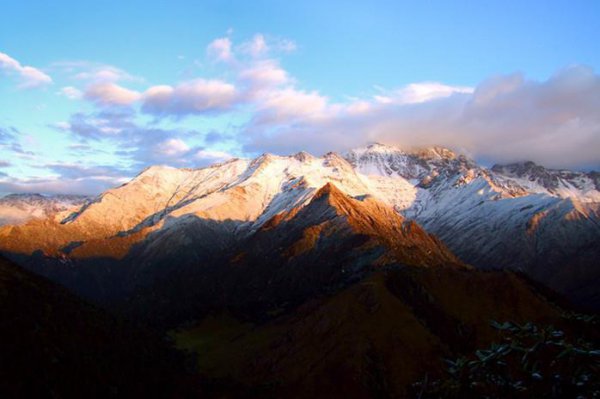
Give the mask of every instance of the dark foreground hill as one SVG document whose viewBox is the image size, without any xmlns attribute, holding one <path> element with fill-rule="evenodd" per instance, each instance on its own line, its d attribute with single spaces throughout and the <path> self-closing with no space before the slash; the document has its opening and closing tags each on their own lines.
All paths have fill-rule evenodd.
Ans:
<svg viewBox="0 0 600 399">
<path fill-rule="evenodd" d="M 145 332 L 141 332 L 86 303 L 56 284 L 30 273 L 0 257 L 0 398 L 55 398 L 166 397 L 175 393 L 177 360 L 160 340 Z"/>
<path fill-rule="evenodd" d="M 224 312 L 208 316 L 196 326 L 177 329 L 172 332 L 179 348 L 196 353 L 200 373 L 206 381 L 211 381 L 214 396 L 227 393 L 235 386 L 234 397 L 353 398 L 385 398 L 406 397 L 409 386 L 426 375 L 432 378 L 441 376 L 445 367 L 444 358 L 453 358 L 485 346 L 498 339 L 498 332 L 489 325 L 491 320 L 531 321 L 543 324 L 565 324 L 561 318 L 561 309 L 550 303 L 519 276 L 503 272 L 481 272 L 466 270 L 398 267 L 377 272 L 335 294 L 308 301 L 293 312 L 265 321 L 239 320 Z"/>
</svg>

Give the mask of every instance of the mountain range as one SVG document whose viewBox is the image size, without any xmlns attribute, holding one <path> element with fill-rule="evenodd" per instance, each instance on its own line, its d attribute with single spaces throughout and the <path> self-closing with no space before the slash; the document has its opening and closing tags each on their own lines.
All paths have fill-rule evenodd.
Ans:
<svg viewBox="0 0 600 399">
<path fill-rule="evenodd" d="M 329 153 L 319 158 L 303 152 L 289 156 L 263 155 L 255 159 L 236 159 L 199 169 L 180 169 L 163 166 L 150 167 L 124 185 L 64 207 L 52 205 L 57 198 L 30 195 L 47 214 L 0 227 L 0 252 L 10 260 L 0 259 L 0 296 L 12 299 L 1 303 L 3 343 L 15 342 L 9 362 L 0 367 L 0 389 L 17 394 L 48 392 L 63 398 L 109 388 L 105 398 L 152 391 L 163 385 L 165 397 L 350 397 L 355 398 L 406 397 L 414 382 L 444 374 L 444 358 L 461 356 L 496 341 L 501 336 L 491 325 L 493 320 L 555 325 L 567 332 L 582 330 L 564 317 L 576 308 L 598 309 L 600 229 L 598 223 L 598 174 L 546 169 L 530 162 L 485 168 L 464 156 L 440 147 L 410 150 L 375 144 L 343 154 Z M 34 374 L 45 376 L 35 391 L 28 390 Z M 77 376 L 81 384 L 62 384 L 65 373 Z M 78 348 L 87 348 L 90 356 L 78 357 Z M 14 195 L 4 203 L 20 203 Z M 187 363 L 170 350 L 181 351 Z"/>
<path fill-rule="evenodd" d="M 418 236 L 416 247 L 428 254 L 430 246 L 443 246 L 444 259 L 482 269 L 507 269 L 522 272 L 566 296 L 579 305 L 597 309 L 600 304 L 600 223 L 600 174 L 547 169 L 531 162 L 483 167 L 467 157 L 439 147 L 411 150 L 376 144 L 342 154 L 330 153 L 318 158 L 304 152 L 289 156 L 263 155 L 255 159 L 236 159 L 199 169 L 179 169 L 163 166 L 149 167 L 129 182 L 91 199 L 76 198 L 78 204 L 65 210 L 52 204 L 54 211 L 46 217 L 0 228 L 0 250 L 21 264 L 62 283 L 90 299 L 102 301 L 129 294 L 170 273 L 173 268 L 183 269 L 199 264 L 222 264 L 235 250 L 243 261 L 250 244 L 254 246 L 272 230 L 282 230 L 275 237 L 297 233 L 302 222 L 311 227 L 292 243 L 286 255 L 292 260 L 312 247 L 342 245 L 331 237 L 327 212 L 316 205 L 323 191 L 335 193 L 331 214 L 344 215 L 344 223 L 359 231 L 361 236 L 379 235 L 377 247 L 385 247 L 362 262 L 369 265 L 389 263 L 396 244 L 384 241 L 390 237 Z M 349 270 L 362 270 L 360 257 L 351 256 L 353 265 Z M 379 219 L 378 232 L 368 231 Z"/>
<path fill-rule="evenodd" d="M 37 194 L 11 194 L 0 198 L 0 226 L 5 225 L 10 225 L 21 224 L 31 219 L 43 219 L 55 213 L 69 209 L 74 207 L 83 205 L 90 197 L 79 195 L 55 195 L 49 196 Z"/>
</svg>

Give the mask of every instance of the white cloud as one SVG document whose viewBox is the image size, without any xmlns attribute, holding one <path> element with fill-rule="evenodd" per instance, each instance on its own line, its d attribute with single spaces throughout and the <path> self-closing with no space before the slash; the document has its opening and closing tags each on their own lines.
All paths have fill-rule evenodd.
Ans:
<svg viewBox="0 0 600 399">
<path fill-rule="evenodd" d="M 113 83 L 98 83 L 92 85 L 87 88 L 84 95 L 86 99 L 102 105 L 129 105 L 135 102 L 141 98 L 141 94 L 136 91 L 130 90 Z"/>
<path fill-rule="evenodd" d="M 59 130 L 64 131 L 69 131 L 71 128 L 71 124 L 68 122 L 64 121 L 60 121 L 49 125 L 52 127 Z"/>
<path fill-rule="evenodd" d="M 270 151 L 281 153 L 303 149 L 319 153 L 331 150 L 341 151 L 372 141 L 408 146 L 443 145 L 468 152 L 478 158 L 493 162 L 506 162 L 530 160 L 552 167 L 600 167 L 600 77 L 587 67 L 575 66 L 560 71 L 546 81 L 526 80 L 522 75 L 511 75 L 489 79 L 478 85 L 474 90 L 437 84 L 411 85 L 385 96 L 386 100 L 375 99 L 371 102 L 355 101 L 353 105 L 324 103 L 322 98 L 304 102 L 308 111 L 311 102 L 318 117 L 298 119 L 279 114 L 279 118 L 268 120 L 269 126 L 254 121 L 247 126 L 245 133 L 247 139 L 246 150 L 259 152 Z M 273 107 L 281 106 L 278 101 L 273 101 Z"/>
<path fill-rule="evenodd" d="M 68 130 L 79 139 L 89 140 L 118 139 L 123 138 L 127 143 L 135 145 L 138 138 L 130 136 L 130 132 L 137 132 L 137 127 L 133 120 L 135 113 L 132 109 L 125 107 L 117 108 L 104 108 L 99 112 L 88 115 L 83 113 L 77 113 L 72 115 L 68 123 Z"/>
<path fill-rule="evenodd" d="M 377 103 L 384 104 L 413 104 L 420 103 L 446 97 L 458 93 L 473 93 L 474 88 L 465 86 L 451 86 L 436 82 L 422 82 L 409 84 L 397 90 L 391 91 L 387 91 L 381 87 L 377 87 L 380 94 L 374 95 L 373 98 Z"/>
<path fill-rule="evenodd" d="M 289 39 L 278 39 L 280 40 L 276 40 L 276 42 L 273 46 L 278 50 L 284 52 L 292 52 L 296 50 L 297 46 L 295 42 Z"/>
<path fill-rule="evenodd" d="M 294 115 L 305 115 L 311 113 L 321 106 L 325 100 L 315 92 L 307 92 L 294 88 L 294 81 L 275 59 L 263 58 L 257 59 L 253 57 L 227 64 L 227 71 L 235 73 L 235 81 L 230 83 L 220 79 L 195 79 L 183 82 L 175 86 L 167 85 L 151 86 L 142 93 L 124 88 L 113 82 L 131 76 L 117 68 L 109 66 L 92 66 L 85 63 L 70 63 L 62 66 L 72 72 L 85 69 L 74 76 L 79 79 L 90 79 L 93 83 L 85 90 L 84 97 L 100 105 L 130 105 L 140 100 L 142 112 L 160 116 L 180 116 L 224 112 L 239 104 L 259 109 L 263 113 L 260 118 L 277 118 Z M 226 36 L 212 41 L 207 48 L 208 56 L 219 61 L 230 61 L 234 59 L 231 40 Z M 258 33 L 251 41 L 242 45 L 246 52 L 256 57 L 266 54 L 270 48 L 264 36 Z M 272 39 L 275 48 L 288 51 L 295 45 L 290 40 Z M 78 94 L 75 88 L 70 86 L 62 90 L 62 94 L 75 98 Z"/>
<path fill-rule="evenodd" d="M 207 53 L 209 57 L 217 61 L 221 61 L 226 62 L 233 60 L 232 44 L 230 39 L 226 37 L 216 39 L 208 45 L 207 49 Z"/>
<path fill-rule="evenodd" d="M 162 156 L 171 157 L 179 156 L 186 153 L 190 151 L 190 147 L 181 139 L 172 138 L 159 143 L 156 147 L 156 152 Z"/>
<path fill-rule="evenodd" d="M 110 65 L 98 64 L 86 62 L 82 62 L 81 64 L 77 64 L 77 69 L 81 70 L 72 76 L 77 80 L 87 81 L 93 83 L 114 83 L 120 81 L 142 81 L 143 79 L 132 75 L 121 69 Z"/>
<path fill-rule="evenodd" d="M 269 46 L 268 46 L 266 41 L 264 35 L 260 34 L 256 34 L 252 40 L 242 45 L 243 50 L 248 53 L 252 56 L 256 58 L 266 54 L 269 50 Z"/>
<path fill-rule="evenodd" d="M 196 152 L 195 157 L 197 160 L 210 163 L 217 162 L 221 162 L 229 159 L 233 157 L 232 155 L 228 153 L 223 151 L 203 149 Z"/>
<path fill-rule="evenodd" d="M 95 195 L 110 188 L 117 186 L 129 180 L 129 176 L 122 177 L 108 176 L 90 176 L 75 178 L 67 178 L 61 176 L 57 177 L 17 179 L 9 177 L 3 178 L 0 177 L 0 193 L 31 193 L 54 194 L 60 194 Z"/>
<path fill-rule="evenodd" d="M 269 52 L 281 52 L 288 53 L 296 50 L 297 47 L 295 43 L 291 40 L 283 38 L 271 37 L 267 38 L 262 33 L 256 33 L 252 39 L 241 44 L 239 48 L 241 52 L 249 55 L 254 58 L 258 58 L 266 56 Z"/>
<path fill-rule="evenodd" d="M 268 59 L 270 60 L 263 60 L 252 64 L 242 69 L 238 76 L 241 82 L 248 84 L 252 90 L 259 90 L 274 86 L 279 86 L 290 82 L 290 78 L 287 72 L 281 67 L 277 61 Z"/>
<path fill-rule="evenodd" d="M 268 92 L 256 102 L 257 112 L 255 121 L 261 124 L 268 123 L 287 123 L 299 118 L 319 117 L 326 109 L 327 105 L 327 99 L 315 91 L 309 92 L 299 90 L 289 87 Z"/>
<path fill-rule="evenodd" d="M 68 86 L 61 88 L 58 93 L 59 94 L 68 98 L 68 99 L 75 100 L 80 99 L 83 97 L 83 93 L 78 89 L 72 86 Z"/>
<path fill-rule="evenodd" d="M 229 83 L 219 80 L 211 80 L 197 79 L 188 82 L 184 82 L 174 87 L 166 85 L 150 87 L 143 95 L 143 101 L 142 110 L 147 113 L 158 115 L 176 115 L 181 116 L 189 114 L 198 114 L 210 112 L 223 111 L 230 109 L 236 102 L 238 98 L 235 86 Z"/>
<path fill-rule="evenodd" d="M 21 63 L 4 53 L 0 52 L 0 70 L 4 70 L 8 73 L 15 73 L 19 75 L 22 82 L 19 86 L 21 88 L 34 88 L 52 83 L 51 77 L 35 67 L 21 65 Z"/>
<path fill-rule="evenodd" d="M 346 105 L 345 106 L 345 112 L 346 112 L 350 115 L 354 115 L 363 114 L 371 110 L 372 109 L 372 105 L 369 101 L 363 100 L 356 100 Z"/>
<path fill-rule="evenodd" d="M 450 86 L 435 82 L 425 82 L 423 83 L 418 83 L 410 84 L 401 89 L 393 96 L 392 101 L 401 103 L 402 104 L 409 104 L 420 103 L 440 98 L 448 97 L 456 93 L 471 93 L 475 90 L 471 87 L 461 86 Z"/>
<path fill-rule="evenodd" d="M 375 88 L 375 93 L 334 101 L 318 91 L 304 89 L 271 53 L 294 45 L 257 34 L 251 41 L 235 47 L 227 36 L 213 41 L 206 51 L 213 60 L 226 61 L 220 72 L 228 79 L 194 79 L 175 85 L 157 85 L 140 92 L 129 90 L 110 82 L 94 82 L 84 96 L 102 105 L 140 105 L 142 112 L 159 117 L 184 117 L 190 115 L 217 115 L 237 109 L 247 122 L 226 127 L 229 144 L 249 153 L 272 152 L 283 154 L 306 150 L 317 154 L 332 150 L 341 151 L 373 141 L 406 146 L 445 145 L 489 162 L 508 162 L 528 159 L 552 167 L 600 167 L 600 77 L 590 68 L 576 66 L 563 69 L 545 81 L 530 80 L 519 74 L 492 77 L 473 87 L 450 85 L 439 82 L 418 82 L 394 89 Z M 226 159 L 228 154 L 203 148 L 208 142 L 196 141 L 182 129 L 162 130 L 155 125 L 137 126 L 135 108 L 119 106 L 118 110 L 132 112 L 124 116 L 96 114 L 97 119 L 75 115 L 64 128 L 86 139 L 119 140 L 129 146 L 127 155 L 144 165 L 163 162 L 178 166 L 194 166 L 193 162 L 205 162 Z M 103 106 L 100 111 L 116 111 Z"/>
</svg>

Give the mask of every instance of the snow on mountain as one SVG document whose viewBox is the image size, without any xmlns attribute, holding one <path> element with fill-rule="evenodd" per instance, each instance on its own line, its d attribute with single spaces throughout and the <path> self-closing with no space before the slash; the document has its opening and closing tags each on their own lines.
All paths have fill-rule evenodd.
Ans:
<svg viewBox="0 0 600 399">
<path fill-rule="evenodd" d="M 60 195 L 46 196 L 38 194 L 11 194 L 4 197 L 0 198 L 0 226 L 8 224 L 14 225 L 18 224 L 22 224 L 31 219 L 35 218 L 40 219 L 73 208 L 80 206 L 86 202 L 89 198 L 85 196 L 67 195 Z"/>
<path fill-rule="evenodd" d="M 536 164 L 532 162 L 524 162 L 505 165 L 494 165 L 491 170 L 497 174 L 515 181 L 522 186 L 526 188 L 529 193 L 541 193 L 564 198 L 574 198 L 580 201 L 587 202 L 600 202 L 600 175 L 596 172 L 587 173 L 574 171 L 548 169 Z"/>
<path fill-rule="evenodd" d="M 425 229 L 441 238 L 462 260 L 482 268 L 509 268 L 523 271 L 578 301 L 593 301 L 600 306 L 600 294 L 597 288 L 600 281 L 600 268 L 597 261 L 600 257 L 600 198 L 597 183 L 598 174 L 552 170 L 530 163 L 484 168 L 463 156 L 457 156 L 450 151 L 433 148 L 425 151 L 408 151 L 380 145 L 373 145 L 362 149 L 352 151 L 346 156 L 365 180 L 404 180 L 412 183 L 416 191 L 413 202 L 395 204 L 403 215 L 419 222 Z M 396 192 L 391 183 L 392 193 Z"/>
<path fill-rule="evenodd" d="M 73 258 L 137 257 L 141 265 L 174 256 L 187 257 L 192 261 L 202 259 L 204 252 L 216 252 L 255 232 L 273 218 L 287 219 L 309 202 L 320 188 L 329 183 L 354 198 L 374 197 L 439 237 L 464 261 L 482 268 L 509 268 L 522 270 L 564 293 L 580 299 L 595 293 L 594 285 L 600 283 L 600 270 L 595 264 L 600 251 L 600 196 L 598 174 L 552 170 L 530 163 L 483 168 L 467 157 L 441 147 L 411 150 L 376 144 L 350 151 L 343 156 L 331 152 L 319 158 L 303 152 L 289 156 L 263 155 L 254 159 L 235 159 L 200 169 L 179 169 L 162 166 L 149 167 L 128 183 L 107 191 L 83 206 L 47 219 L 33 220 L 23 225 L 0 228 L 1 251 L 29 254 L 39 249 L 48 255 Z"/>
<path fill-rule="evenodd" d="M 432 173 L 445 169 L 457 170 L 474 166 L 474 162 L 461 155 L 457 155 L 447 148 L 436 147 L 407 151 L 396 147 L 375 143 L 365 147 L 352 150 L 345 154 L 345 158 L 352 164 L 359 173 L 370 176 L 378 175 L 383 177 L 398 176 L 408 179 L 422 179 Z"/>
<path fill-rule="evenodd" d="M 218 225 L 229 230 L 220 233 L 244 235 L 254 231 L 273 216 L 308 202 L 317 190 L 328 182 L 333 182 L 343 191 L 353 196 L 369 194 L 369 188 L 341 156 L 331 153 L 319 159 L 302 152 L 288 157 L 265 154 L 253 160 L 239 159 L 201 169 L 178 169 L 160 166 L 148 168 L 128 183 L 107 191 L 77 211 L 64 218 L 60 224 L 48 221 L 27 224 L 17 229 L 0 229 L 0 237 L 4 236 L 3 250 L 29 254 L 37 249 L 56 255 L 72 242 L 82 242 L 72 252 L 72 256 L 95 256 L 116 251 L 122 256 L 126 255 L 128 247 L 143 239 L 149 234 L 161 230 L 155 237 L 170 237 L 170 243 L 189 242 L 189 238 L 180 227 L 190 227 L 190 221 L 212 221 L 225 222 Z M 50 229 L 54 234 L 46 234 Z"/>
<path fill-rule="evenodd" d="M 241 222 L 248 228 L 257 227 L 275 214 L 308 201 L 314 191 L 328 182 L 334 182 L 351 195 L 367 194 L 368 190 L 344 159 L 333 153 L 319 159 L 302 152 L 288 157 L 265 154 L 253 160 L 239 159 L 201 169 L 178 169 L 166 167 L 154 167 L 147 169 L 127 184 L 102 194 L 98 199 L 64 221 L 65 224 L 79 225 L 89 223 L 96 223 L 101 219 L 104 226 L 110 226 L 112 233 L 135 231 L 164 222 L 167 216 L 171 219 L 166 225 L 185 215 L 194 215 L 203 219 L 220 220 L 233 220 Z"/>
</svg>

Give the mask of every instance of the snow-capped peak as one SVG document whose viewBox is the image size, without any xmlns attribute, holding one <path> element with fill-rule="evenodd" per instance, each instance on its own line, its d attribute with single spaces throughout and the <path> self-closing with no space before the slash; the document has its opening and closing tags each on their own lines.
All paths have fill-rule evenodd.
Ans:
<svg viewBox="0 0 600 399">
<path fill-rule="evenodd" d="M 66 210 L 79 207 L 89 201 L 90 197 L 79 195 L 66 195 L 62 194 L 54 195 L 44 195 L 36 193 L 25 193 L 21 194 L 11 194 L 0 198 L 0 226 L 6 224 L 21 224 L 31 219 L 41 219 Z"/>
<path fill-rule="evenodd" d="M 574 198 L 586 202 L 592 201 L 596 202 L 600 201 L 600 175 L 596 172 L 584 172 L 546 168 L 531 161 L 526 161 L 502 165 L 495 165 L 490 169 L 497 175 L 513 180 L 522 186 L 530 193 L 541 193 L 564 198 Z"/>
<path fill-rule="evenodd" d="M 331 152 L 319 158 L 303 152 L 288 156 L 264 154 L 254 159 L 236 159 L 198 169 L 180 169 L 162 166 L 148 168 L 126 184 L 107 191 L 91 202 L 40 222 L 32 222 L 18 228 L 7 226 L 0 228 L 0 250 L 29 254 L 41 248 L 45 253 L 61 256 L 67 253 L 71 258 L 122 257 L 142 242 L 146 259 L 172 255 L 182 247 L 199 249 L 198 240 L 209 235 L 220 245 L 228 246 L 230 242 L 256 233 L 271 220 L 288 220 L 307 206 L 322 187 L 331 190 L 333 186 L 349 198 L 362 199 L 369 197 L 410 219 L 414 219 L 428 231 L 439 237 L 468 262 L 483 267 L 535 268 L 539 261 L 553 265 L 548 277 L 560 272 L 564 263 L 578 254 L 579 249 L 597 248 L 600 237 L 600 193 L 598 189 L 599 174 L 547 169 L 531 163 L 496 166 L 490 169 L 477 165 L 473 160 L 440 146 L 411 150 L 375 143 L 342 155 Z M 565 290 L 577 287 L 582 281 L 573 281 L 571 285 L 554 287 Z M 368 216 L 363 221 L 367 227 L 371 222 Z"/>
<path fill-rule="evenodd" d="M 475 162 L 462 155 L 456 155 L 452 150 L 442 147 L 432 147 L 407 149 L 378 143 L 374 143 L 364 147 L 352 150 L 346 153 L 345 157 L 359 173 L 369 176 L 376 175 L 385 177 L 398 176 L 411 180 L 422 180 L 428 176 L 430 180 L 432 176 L 454 174 L 461 170 L 467 170 L 476 166 Z"/>
</svg>

